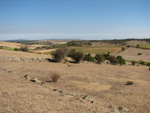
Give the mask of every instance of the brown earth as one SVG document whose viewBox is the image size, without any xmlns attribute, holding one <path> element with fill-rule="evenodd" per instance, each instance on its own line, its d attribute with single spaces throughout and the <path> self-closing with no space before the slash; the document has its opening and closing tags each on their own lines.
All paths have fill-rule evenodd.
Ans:
<svg viewBox="0 0 150 113">
<path fill-rule="evenodd" d="M 138 44 L 147 44 L 149 42 L 143 41 L 133 40 L 131 41 L 127 41 L 126 44 L 132 46 L 136 46 Z"/>
<path fill-rule="evenodd" d="M 123 52 L 122 52 L 119 54 L 116 55 L 120 55 L 127 60 L 133 60 L 137 61 L 141 60 L 145 61 L 150 62 L 150 50 L 141 49 L 135 48 L 129 48 L 127 49 Z M 138 53 L 142 53 L 142 55 L 138 55 Z"/>
</svg>

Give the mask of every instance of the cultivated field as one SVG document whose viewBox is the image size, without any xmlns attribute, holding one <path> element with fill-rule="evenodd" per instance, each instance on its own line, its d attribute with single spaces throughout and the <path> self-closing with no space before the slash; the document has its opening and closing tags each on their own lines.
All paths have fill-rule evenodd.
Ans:
<svg viewBox="0 0 150 113">
<path fill-rule="evenodd" d="M 107 46 L 102 46 L 88 47 L 71 47 L 71 49 L 76 49 L 76 50 L 84 52 L 85 54 L 89 53 L 94 54 L 103 54 L 109 52 L 114 53 L 118 53 L 116 52 L 121 51 L 121 47 L 118 47 L 106 45 Z"/>
<path fill-rule="evenodd" d="M 141 49 L 135 48 L 128 48 L 128 49 L 123 52 L 122 52 L 119 54 L 116 55 L 120 55 L 127 60 L 133 60 L 137 61 L 141 60 L 145 61 L 150 62 L 150 50 Z M 138 53 L 142 53 L 142 55 L 138 55 Z"/>
</svg>

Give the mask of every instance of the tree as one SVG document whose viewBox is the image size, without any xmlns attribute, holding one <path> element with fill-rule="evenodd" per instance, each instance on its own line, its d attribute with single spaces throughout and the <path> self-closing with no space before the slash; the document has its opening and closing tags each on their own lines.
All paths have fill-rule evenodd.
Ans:
<svg viewBox="0 0 150 113">
<path fill-rule="evenodd" d="M 76 63 L 78 63 L 83 59 L 84 55 L 84 54 L 85 53 L 81 52 L 76 51 L 78 52 L 74 51 L 73 51 L 70 56 L 73 60 L 75 60 Z"/>
<path fill-rule="evenodd" d="M 102 63 L 105 59 L 105 57 L 103 55 L 97 54 L 96 53 L 95 58 L 97 61 L 97 63 Z"/>
<path fill-rule="evenodd" d="M 56 49 L 56 51 L 52 52 L 52 55 L 56 62 L 61 62 L 62 60 L 65 56 L 67 52 L 67 49 L 61 48 L 63 49 Z"/>
<path fill-rule="evenodd" d="M 95 62 L 95 58 L 90 55 L 92 54 L 88 53 L 89 54 L 85 55 L 83 60 L 88 61 Z"/>
</svg>

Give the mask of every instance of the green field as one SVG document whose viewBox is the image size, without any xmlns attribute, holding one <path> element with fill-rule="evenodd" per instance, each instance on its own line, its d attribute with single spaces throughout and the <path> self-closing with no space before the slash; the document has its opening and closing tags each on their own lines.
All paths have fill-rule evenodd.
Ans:
<svg viewBox="0 0 150 113">
<path fill-rule="evenodd" d="M 121 50 L 121 47 L 111 46 L 97 46 L 95 47 L 71 47 L 71 49 L 77 49 L 75 50 L 80 51 L 84 53 L 98 54 L 108 53 L 106 52 L 115 53 Z"/>
<path fill-rule="evenodd" d="M 139 44 L 139 48 L 141 48 L 150 49 L 150 44 Z"/>
<path fill-rule="evenodd" d="M 10 51 L 14 51 L 14 48 L 7 47 L 3 46 L 1 46 L 0 49 L 9 50 Z"/>
</svg>

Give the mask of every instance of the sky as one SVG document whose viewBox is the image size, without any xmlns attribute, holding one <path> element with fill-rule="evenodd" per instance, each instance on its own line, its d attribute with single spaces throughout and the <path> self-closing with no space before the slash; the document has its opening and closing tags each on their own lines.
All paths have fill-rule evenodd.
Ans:
<svg viewBox="0 0 150 113">
<path fill-rule="evenodd" d="M 113 39 L 136 38 L 150 38 L 150 0 L 0 0 L 0 40 L 26 39 L 32 40 L 45 39 L 80 39 L 90 40 Z"/>
</svg>

